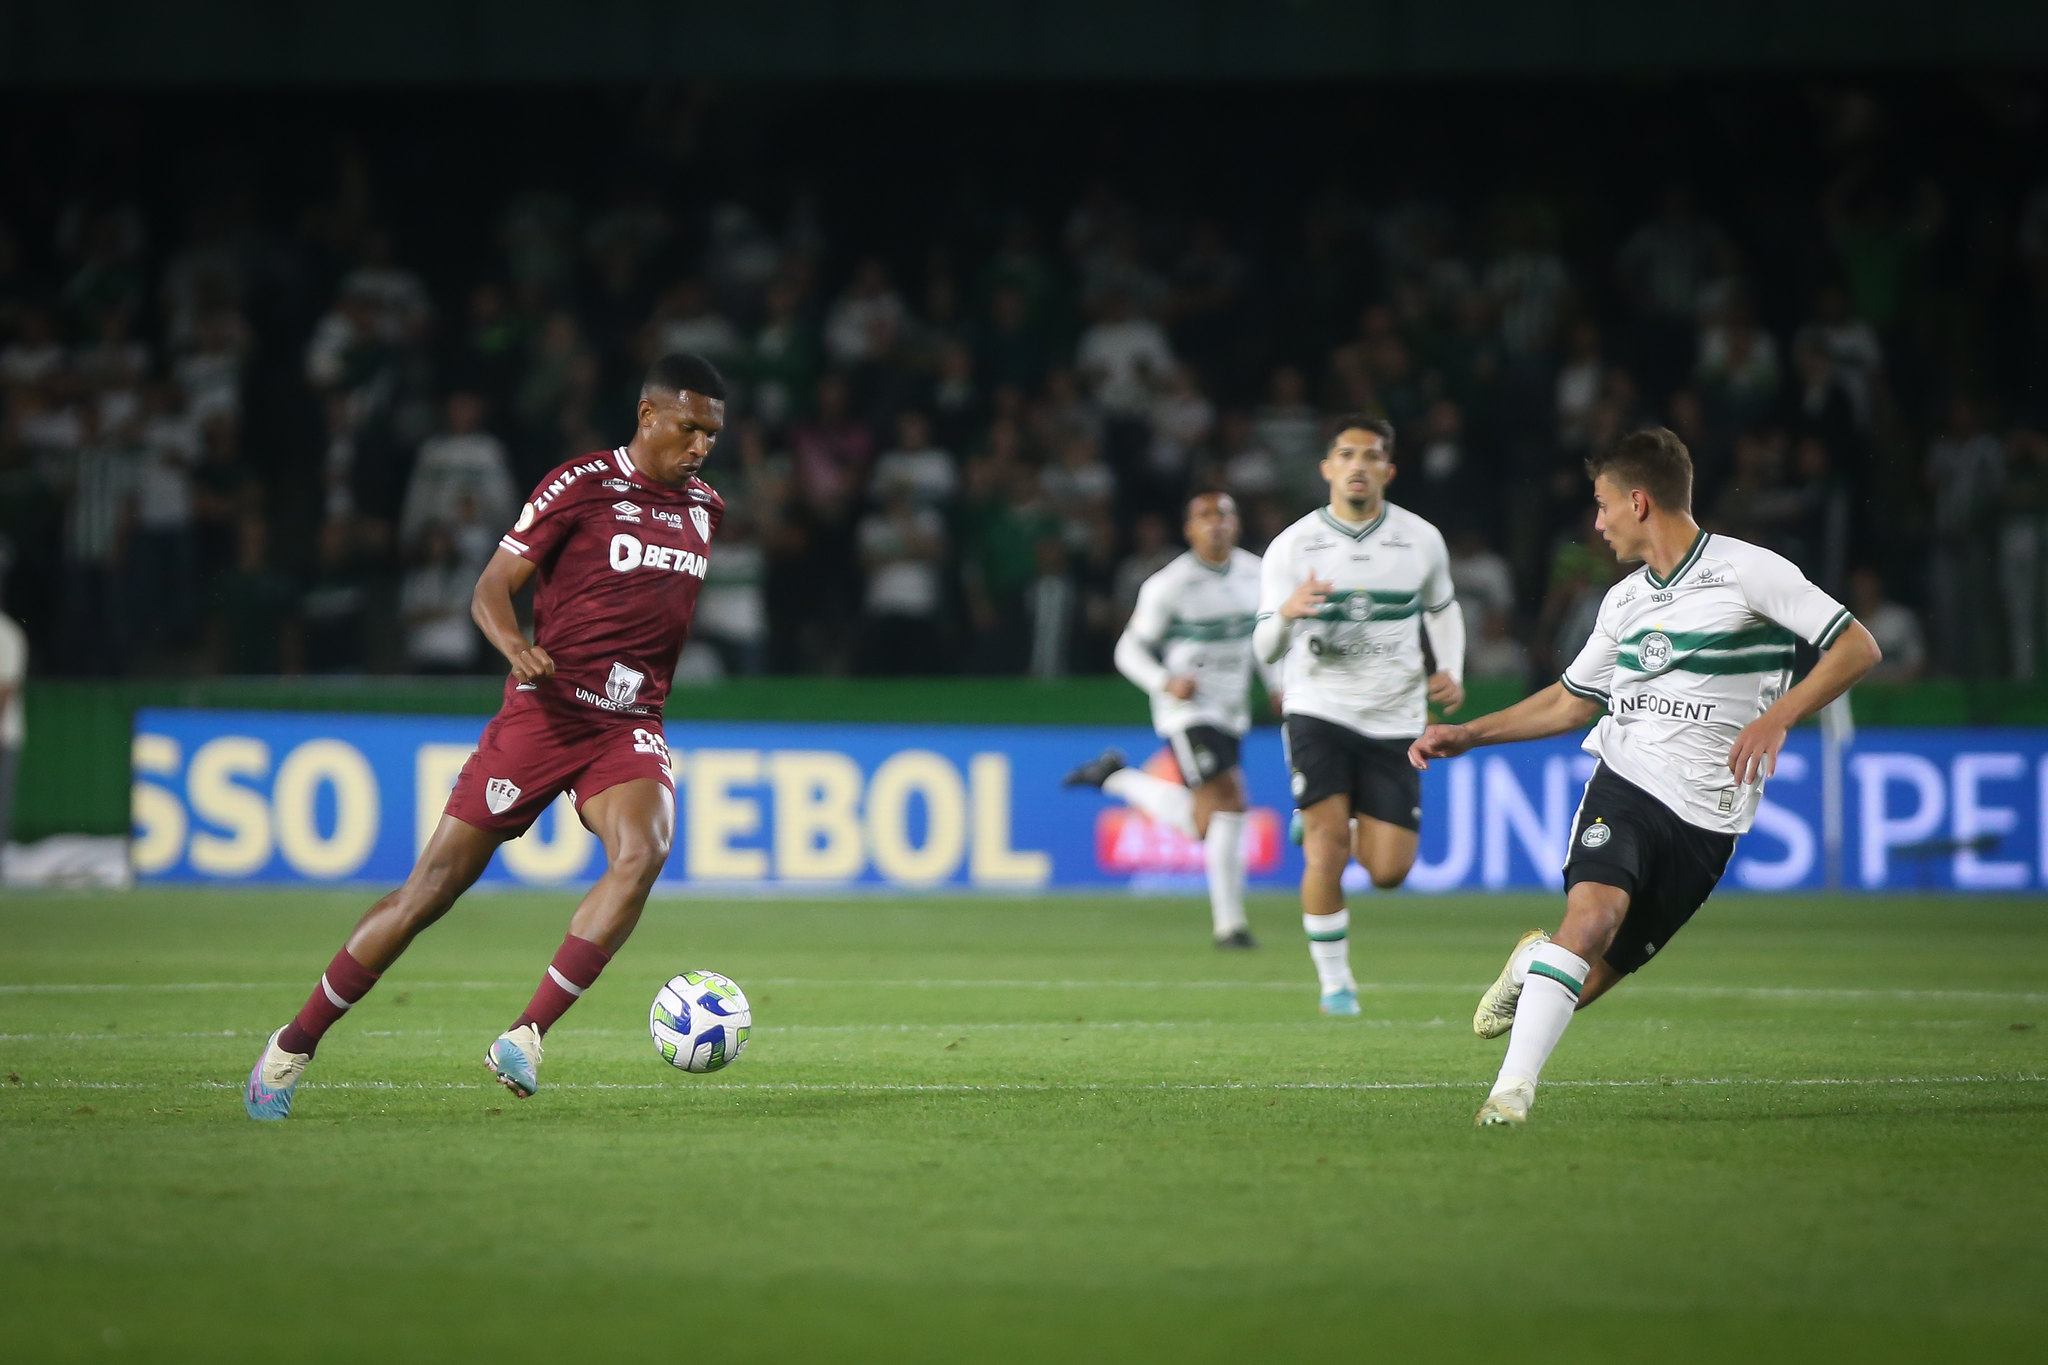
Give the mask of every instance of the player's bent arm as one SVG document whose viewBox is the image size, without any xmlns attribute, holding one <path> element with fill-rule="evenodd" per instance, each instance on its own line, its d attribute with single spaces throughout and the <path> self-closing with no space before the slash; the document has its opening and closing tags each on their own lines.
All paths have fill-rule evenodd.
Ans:
<svg viewBox="0 0 2048 1365">
<path fill-rule="evenodd" d="M 535 572 L 534 564 L 501 546 L 484 568 L 472 596 L 471 616 L 492 646 L 506 658 L 513 672 L 522 683 L 553 675 L 555 665 L 544 649 L 528 642 L 520 628 L 513 602 L 514 595 L 528 584 Z"/>
<path fill-rule="evenodd" d="M 1852 621 L 1826 650 L 1810 673 L 1739 734 L 1729 754 L 1728 767 L 1738 781 L 1747 782 L 1771 775 L 1789 730 L 1817 713 L 1864 677 L 1883 657 L 1876 640 L 1861 623 Z"/>
<path fill-rule="evenodd" d="M 1148 695 L 1164 694 L 1170 678 L 1169 672 L 1147 644 L 1127 629 L 1118 639 L 1113 655 L 1113 663 L 1123 676 Z"/>
<path fill-rule="evenodd" d="M 1571 692 L 1560 682 L 1500 711 L 1457 725 L 1432 725 L 1409 747 L 1410 762 L 1418 768 L 1426 768 L 1428 759 L 1452 757 L 1477 747 L 1545 738 L 1581 729 L 1603 710 L 1600 704 Z"/>
<path fill-rule="evenodd" d="M 1286 653 L 1292 622 L 1276 613 L 1262 613 L 1255 626 L 1252 639 L 1255 658 L 1263 665 L 1272 665 L 1278 662 Z"/>
<path fill-rule="evenodd" d="M 1439 672 L 1447 674 L 1462 685 L 1465 660 L 1466 638 L 1465 622 L 1460 604 L 1453 598 L 1446 606 L 1436 612 L 1423 613 L 1423 627 Z"/>
</svg>

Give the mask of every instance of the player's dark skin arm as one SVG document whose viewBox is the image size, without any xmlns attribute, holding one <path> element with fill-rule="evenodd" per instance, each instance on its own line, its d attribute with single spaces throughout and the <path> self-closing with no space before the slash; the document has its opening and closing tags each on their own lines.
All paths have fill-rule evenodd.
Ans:
<svg viewBox="0 0 2048 1365">
<path fill-rule="evenodd" d="M 524 558 L 500 547 L 488 562 L 473 592 L 470 614 L 491 645 L 506 658 L 513 674 L 524 684 L 554 675 L 555 663 L 543 648 L 528 641 L 520 628 L 513 599 L 532 580 L 536 567 Z"/>
</svg>

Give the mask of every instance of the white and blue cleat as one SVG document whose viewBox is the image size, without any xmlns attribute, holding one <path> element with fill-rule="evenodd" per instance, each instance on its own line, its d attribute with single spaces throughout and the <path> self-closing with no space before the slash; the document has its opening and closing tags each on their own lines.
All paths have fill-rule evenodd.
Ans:
<svg viewBox="0 0 2048 1365">
<path fill-rule="evenodd" d="M 1323 1015 L 1333 1017 L 1357 1017 L 1362 1013 L 1355 989 L 1351 988 L 1341 988 L 1325 994 L 1321 997 L 1320 1008 Z"/>
<path fill-rule="evenodd" d="M 252 1120 L 275 1121 L 287 1118 L 291 1112 L 295 1090 L 311 1059 L 311 1055 L 288 1052 L 278 1047 L 277 1040 L 283 1031 L 282 1027 L 270 1036 L 249 1077 L 244 1099 L 246 1112 Z"/>
<path fill-rule="evenodd" d="M 538 1090 L 538 1074 L 543 1052 L 540 1032 L 532 1024 L 526 1024 L 507 1031 L 492 1044 L 486 1053 L 486 1065 L 498 1081 L 520 1098 L 530 1097 Z"/>
</svg>

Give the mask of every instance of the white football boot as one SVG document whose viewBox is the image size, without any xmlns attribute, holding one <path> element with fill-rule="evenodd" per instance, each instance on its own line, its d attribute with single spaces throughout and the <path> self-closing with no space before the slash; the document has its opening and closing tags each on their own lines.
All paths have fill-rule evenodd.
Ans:
<svg viewBox="0 0 2048 1365">
<path fill-rule="evenodd" d="M 498 1081 L 520 1098 L 530 1097 L 538 1090 L 538 1075 L 543 1053 L 541 1034 L 533 1024 L 526 1024 L 507 1031 L 498 1038 L 487 1051 L 486 1064 Z"/>
<path fill-rule="evenodd" d="M 1518 941 L 1507 962 L 1493 984 L 1483 994 L 1473 1018 L 1473 1031 L 1481 1038 L 1494 1038 L 1510 1032 L 1524 981 L 1516 979 L 1518 965 L 1525 975 L 1528 957 L 1535 947 L 1551 940 L 1546 931 L 1538 928 L 1526 932 Z"/>
<path fill-rule="evenodd" d="M 250 1118 L 261 1121 L 282 1120 L 290 1115 L 295 1089 L 313 1056 L 284 1051 L 277 1044 L 282 1027 L 270 1036 L 249 1077 L 245 1095 L 245 1110 Z"/>
<path fill-rule="evenodd" d="M 1526 1123 L 1533 1102 L 1535 1087 L 1534 1082 L 1524 1080 L 1514 1084 L 1504 1091 L 1490 1095 L 1475 1115 L 1474 1123 L 1477 1127 L 1518 1126 Z"/>
</svg>

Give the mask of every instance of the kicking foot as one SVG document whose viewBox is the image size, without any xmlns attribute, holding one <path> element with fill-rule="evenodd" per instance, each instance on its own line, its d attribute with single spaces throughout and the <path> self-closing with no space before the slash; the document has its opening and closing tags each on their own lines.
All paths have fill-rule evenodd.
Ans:
<svg viewBox="0 0 2048 1365">
<path fill-rule="evenodd" d="M 1534 1084 L 1523 1080 L 1506 1090 L 1490 1095 L 1475 1115 L 1474 1122 L 1476 1127 L 1517 1126 L 1526 1123 L 1534 1095 Z"/>
<path fill-rule="evenodd" d="M 1127 766 L 1125 756 L 1122 751 L 1111 747 L 1096 758 L 1080 765 L 1069 772 L 1063 780 L 1062 785 L 1067 787 L 1084 786 L 1100 789 L 1109 776 Z"/>
<path fill-rule="evenodd" d="M 245 1110 L 250 1118 L 261 1121 L 282 1120 L 290 1115 L 295 1089 L 313 1056 L 284 1051 L 276 1044 L 282 1028 L 271 1035 L 250 1074 L 245 1094 Z"/>
<path fill-rule="evenodd" d="M 1342 988 L 1322 995 L 1320 1005 L 1321 1013 L 1326 1016 L 1335 1017 L 1355 1017 L 1361 1015 L 1361 1008 L 1354 988 Z"/>
<path fill-rule="evenodd" d="M 498 1038 L 487 1051 L 486 1064 L 498 1081 L 520 1098 L 530 1097 L 538 1090 L 538 1072 L 542 1059 L 542 1044 L 540 1032 L 531 1023 L 509 1030 Z"/>
<path fill-rule="evenodd" d="M 1215 944 L 1218 949 L 1230 950 L 1254 949 L 1259 946 L 1247 928 L 1240 928 L 1215 938 Z"/>
<path fill-rule="evenodd" d="M 1537 945 L 1549 941 L 1549 935 L 1539 928 L 1528 931 L 1519 939 L 1506 964 L 1495 981 L 1484 993 L 1473 1018 L 1473 1030 L 1480 1038 L 1495 1038 L 1511 1030 L 1523 983 L 1514 979 L 1514 972 L 1518 961 Z"/>
</svg>

